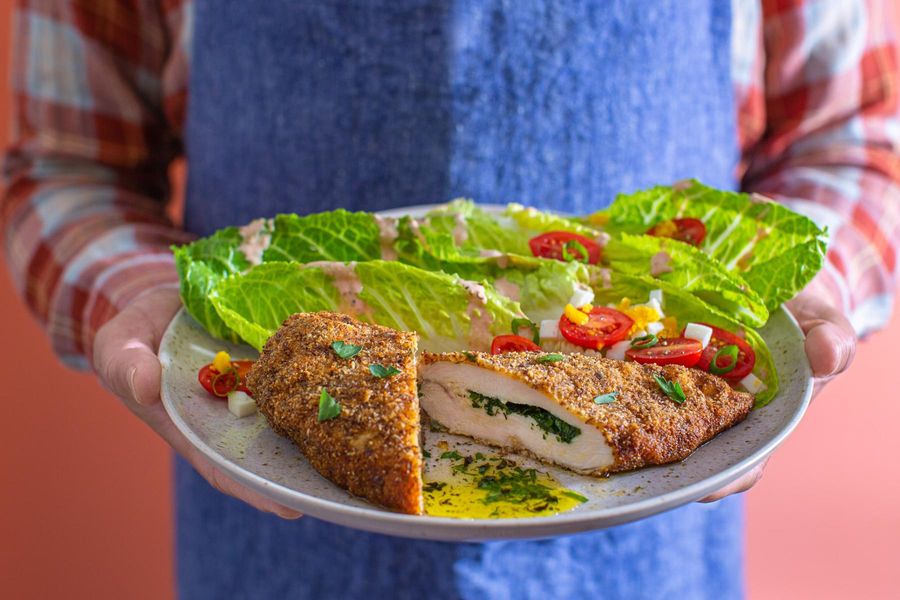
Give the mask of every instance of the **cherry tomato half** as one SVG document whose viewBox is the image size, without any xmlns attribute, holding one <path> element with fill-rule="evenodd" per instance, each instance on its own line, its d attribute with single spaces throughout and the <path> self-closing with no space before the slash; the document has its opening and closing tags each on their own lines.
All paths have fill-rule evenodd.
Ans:
<svg viewBox="0 0 900 600">
<path fill-rule="evenodd" d="M 529 240 L 529 245 L 534 256 L 565 261 L 571 261 L 586 262 L 590 264 L 597 264 L 601 257 L 601 247 L 597 242 L 579 234 L 563 231 L 552 231 L 537 236 Z"/>
<path fill-rule="evenodd" d="M 695 246 L 699 246 L 705 238 L 707 233 L 705 225 L 699 219 L 693 218 L 676 218 L 671 220 L 660 223 L 650 228 L 646 233 L 652 236 L 672 238 Z"/>
<path fill-rule="evenodd" d="M 694 366 L 708 372 L 713 358 L 720 349 L 729 345 L 736 345 L 738 349 L 738 355 L 735 368 L 721 376 L 727 380 L 734 382 L 738 381 L 747 375 L 751 373 L 756 361 L 755 353 L 752 348 L 745 340 L 729 332 L 708 324 L 704 324 L 713 330 L 711 341 L 704 350 L 699 360 Z M 728 366 L 727 359 L 724 361 L 720 358 L 717 366 L 721 368 Z"/>
<path fill-rule="evenodd" d="M 561 316 L 559 323 L 559 329 L 564 338 L 570 342 L 579 346 L 591 349 L 600 349 L 624 339 L 635 322 L 627 315 L 617 310 L 607 307 L 595 306 L 588 315 L 588 320 L 584 325 L 579 325 L 571 321 L 565 314 Z"/>
<path fill-rule="evenodd" d="M 680 337 L 674 338 L 660 338 L 654 346 L 647 348 L 629 348 L 626 352 L 626 357 L 644 365 L 650 363 L 659 365 L 674 364 L 691 367 L 697 363 L 701 356 L 703 348 L 699 340 Z"/>
<path fill-rule="evenodd" d="M 502 354 L 510 352 L 526 352 L 533 351 L 540 352 L 541 348 L 532 341 L 519 335 L 508 334 L 497 336 L 493 339 L 491 346 L 491 354 Z"/>
<path fill-rule="evenodd" d="M 221 374 L 210 363 L 201 368 L 198 374 L 198 378 L 199 382 L 208 393 L 215 397 L 223 399 L 227 397 L 228 392 L 235 391 L 242 391 L 252 396 L 252 394 L 245 384 L 245 378 L 254 362 L 250 360 L 237 360 L 232 362 L 232 366 L 237 372 L 239 380 L 235 386 L 235 375 L 232 371 Z"/>
</svg>

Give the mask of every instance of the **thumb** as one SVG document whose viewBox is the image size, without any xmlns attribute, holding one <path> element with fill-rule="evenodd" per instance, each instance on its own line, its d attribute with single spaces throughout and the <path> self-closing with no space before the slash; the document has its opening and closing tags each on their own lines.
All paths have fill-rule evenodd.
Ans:
<svg viewBox="0 0 900 600">
<path fill-rule="evenodd" d="M 146 406 L 159 402 L 161 368 L 156 352 L 165 329 L 180 306 L 179 294 L 174 289 L 164 288 L 142 294 L 100 329 L 94 341 L 94 368 L 107 388 L 119 397 Z"/>
</svg>

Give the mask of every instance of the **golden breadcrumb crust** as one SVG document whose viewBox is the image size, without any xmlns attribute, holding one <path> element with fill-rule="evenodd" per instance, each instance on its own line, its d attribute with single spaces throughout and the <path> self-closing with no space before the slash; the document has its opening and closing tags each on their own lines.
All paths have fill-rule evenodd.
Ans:
<svg viewBox="0 0 900 600">
<path fill-rule="evenodd" d="M 423 514 L 419 407 L 416 389 L 416 334 L 363 323 L 343 314 L 321 312 L 291 315 L 267 342 L 259 359 L 247 376 L 247 382 L 260 409 L 276 432 L 292 439 L 316 470 L 331 481 L 354 494 L 393 510 L 413 514 Z M 342 407 L 338 417 L 321 422 L 317 421 L 320 393 L 324 387 Z M 341 359 L 330 346 L 335 340 L 362 346 L 361 352 L 349 359 Z M 375 363 L 400 369 L 399 374 L 383 378 L 374 377 L 367 367 Z"/>
<path fill-rule="evenodd" d="M 591 355 L 569 354 L 559 362 L 537 362 L 544 353 L 524 352 L 495 355 L 477 352 L 460 352 L 437 354 L 425 352 L 420 358 L 420 366 L 442 361 L 471 364 L 516 379 L 542 393 L 584 422 L 595 427 L 602 432 L 613 451 L 615 461 L 613 465 L 589 474 L 600 475 L 682 460 L 709 439 L 743 420 L 753 407 L 754 400 L 751 394 L 733 390 L 723 378 L 701 371 L 676 365 L 658 366 L 619 361 Z M 668 397 L 653 378 L 653 373 L 680 383 L 687 400 L 680 405 Z M 610 392 L 619 392 L 614 403 L 596 404 L 593 398 Z"/>
</svg>

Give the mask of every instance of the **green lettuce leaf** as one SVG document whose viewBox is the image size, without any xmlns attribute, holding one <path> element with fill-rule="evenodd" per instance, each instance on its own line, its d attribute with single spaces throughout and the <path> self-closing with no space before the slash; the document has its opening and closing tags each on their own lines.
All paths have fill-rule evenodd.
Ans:
<svg viewBox="0 0 900 600">
<path fill-rule="evenodd" d="M 377 323 L 397 329 L 415 331 L 420 334 L 420 348 L 437 352 L 470 349 L 487 351 L 494 336 L 510 331 L 512 320 L 524 316 L 517 303 L 497 293 L 489 283 L 479 284 L 446 273 L 430 272 L 396 262 L 370 261 L 353 264 L 335 263 L 264 263 L 247 272 L 233 275 L 221 281 L 209 296 L 222 320 L 251 345 L 259 349 L 288 316 L 296 312 L 335 311 L 353 315 L 364 321 Z"/>
<path fill-rule="evenodd" d="M 658 274 L 656 278 L 682 291 L 689 292 L 742 323 L 755 327 L 763 326 L 768 319 L 769 313 L 761 298 L 738 274 L 727 271 L 721 264 L 694 247 L 674 240 L 643 235 L 621 234 L 610 239 L 603 251 L 604 261 L 612 271 L 639 276 L 651 274 L 651 261 L 655 256 L 668 257 L 670 270 Z"/>
<path fill-rule="evenodd" d="M 753 348 L 756 355 L 756 362 L 753 373 L 765 383 L 766 389 L 755 396 L 756 407 L 765 406 L 774 398 L 778 390 L 778 379 L 771 353 L 761 336 L 752 328 L 743 326 L 732 318 L 711 307 L 695 296 L 667 283 L 645 276 L 635 276 L 618 273 L 611 273 L 606 285 L 595 285 L 595 304 L 616 304 L 626 297 L 637 303 L 647 298 L 652 289 L 662 289 L 664 302 L 663 309 L 666 315 L 677 319 L 679 330 L 689 322 L 704 322 L 737 334 L 742 334 L 749 345 Z"/>
<path fill-rule="evenodd" d="M 583 219 L 584 223 L 600 225 L 609 233 L 643 233 L 652 226 L 671 218 L 690 217 L 701 219 L 707 228 L 707 235 L 700 248 L 730 271 L 739 273 L 750 287 L 763 299 L 767 308 L 771 311 L 798 293 L 822 267 L 826 250 L 827 234 L 806 217 L 798 214 L 777 203 L 763 200 L 757 196 L 718 190 L 692 181 L 684 185 L 662 186 L 628 195 L 620 195 L 610 207 Z"/>
<path fill-rule="evenodd" d="M 232 342 L 237 341 L 236 335 L 222 320 L 209 300 L 209 294 L 221 279 L 249 268 L 250 264 L 245 255 L 238 249 L 243 239 L 237 227 L 229 227 L 218 231 L 213 235 L 182 246 L 172 248 L 180 282 L 180 294 L 187 311 L 212 335 Z"/>
</svg>

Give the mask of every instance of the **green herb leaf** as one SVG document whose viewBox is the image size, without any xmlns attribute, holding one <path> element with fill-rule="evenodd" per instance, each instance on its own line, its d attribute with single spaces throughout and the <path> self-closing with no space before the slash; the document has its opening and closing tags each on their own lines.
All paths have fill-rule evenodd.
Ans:
<svg viewBox="0 0 900 600">
<path fill-rule="evenodd" d="M 561 361 L 565 359 L 564 355 L 557 353 L 553 353 L 549 354 L 545 354 L 536 358 L 537 362 L 544 363 L 549 363 Z"/>
<path fill-rule="evenodd" d="M 653 334 L 649 334 L 636 338 L 632 339 L 631 344 L 631 348 L 642 349 L 650 348 L 654 346 L 658 343 L 658 339 L 657 335 Z"/>
<path fill-rule="evenodd" d="M 466 358 L 469 362 L 477 362 L 476 356 L 471 352 L 467 351 L 463 352 L 463 353 Z"/>
<path fill-rule="evenodd" d="M 385 366 L 376 363 L 368 366 L 370 372 L 374 377 L 381 378 L 389 377 L 400 373 L 401 371 L 392 366 L 385 367 Z"/>
<path fill-rule="evenodd" d="M 583 503 L 587 502 L 589 499 L 586 497 L 571 490 L 561 490 L 561 494 L 579 501 Z"/>
<path fill-rule="evenodd" d="M 686 401 L 686 397 L 679 382 L 676 381 L 672 382 L 659 375 L 654 374 L 653 376 L 655 380 L 664 393 L 671 399 L 677 403 L 681 404 Z"/>
<path fill-rule="evenodd" d="M 531 330 L 532 334 L 532 341 L 536 344 L 540 344 L 540 335 L 538 326 L 532 321 L 526 318 L 516 318 L 512 320 L 511 329 L 512 334 L 519 335 L 519 330 L 522 328 L 527 328 Z"/>
<path fill-rule="evenodd" d="M 593 398 L 593 402 L 597 404 L 609 404 L 615 402 L 616 398 L 618 397 L 619 393 L 618 391 L 615 391 L 599 395 Z"/>
<path fill-rule="evenodd" d="M 343 341 L 336 341 L 331 344 L 331 347 L 338 356 L 343 359 L 349 359 L 359 353 L 362 347 L 358 345 L 348 344 Z"/>
<path fill-rule="evenodd" d="M 341 411 L 341 406 L 327 391 L 323 386 L 320 394 L 317 420 L 320 422 L 326 421 L 338 417 Z"/>
<path fill-rule="evenodd" d="M 446 451 L 441 454 L 440 459 L 451 459 L 458 460 L 463 458 L 458 451 L 454 450 L 452 451 Z"/>
<path fill-rule="evenodd" d="M 431 453 L 427 450 L 422 450 L 423 457 L 425 458 L 429 458 L 431 457 Z"/>
<path fill-rule="evenodd" d="M 708 368 L 709 372 L 718 375 L 723 375 L 733 370 L 737 365 L 739 350 L 738 346 L 733 344 L 724 346 L 717 351 L 710 363 Z M 723 366 L 719 366 L 719 358 L 729 358 L 727 364 Z"/>
</svg>

